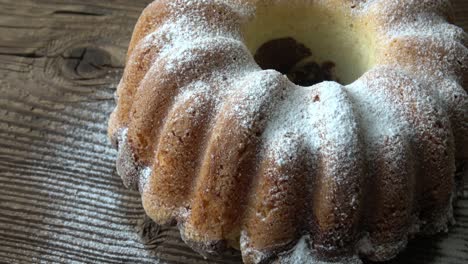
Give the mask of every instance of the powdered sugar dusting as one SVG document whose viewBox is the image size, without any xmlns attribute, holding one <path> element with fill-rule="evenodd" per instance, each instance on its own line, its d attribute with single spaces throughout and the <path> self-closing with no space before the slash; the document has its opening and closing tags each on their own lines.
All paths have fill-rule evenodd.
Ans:
<svg viewBox="0 0 468 264">
<path fill-rule="evenodd" d="M 403 65 L 407 63 L 401 59 L 391 62 L 398 64 L 416 79 L 421 82 L 431 90 L 434 97 L 440 100 L 443 107 L 456 108 L 460 109 L 468 104 L 468 99 L 463 99 L 455 104 L 450 96 L 446 96 L 447 88 L 451 93 L 458 93 L 457 88 L 449 89 L 454 85 L 447 85 L 447 81 L 457 82 L 461 71 L 468 69 L 468 49 L 466 45 L 468 41 L 468 35 L 461 28 L 447 22 L 446 18 L 449 13 L 449 1 L 444 0 L 428 1 L 413 0 L 409 1 L 384 1 L 380 0 L 371 5 L 368 10 L 378 21 L 377 35 L 382 46 L 387 47 L 394 42 L 403 43 L 407 42 L 412 47 L 418 46 L 412 51 L 417 54 L 408 54 L 412 61 L 411 65 Z M 403 51 L 396 49 L 390 57 L 398 58 Z M 434 54 L 438 54 L 438 58 L 434 59 Z M 459 118 L 453 122 L 462 122 Z M 384 49 L 381 53 L 388 52 Z"/>
<path fill-rule="evenodd" d="M 271 112 L 269 119 L 270 121 L 263 135 L 266 145 L 274 158 L 280 166 L 283 162 L 281 157 L 293 156 L 299 151 L 290 145 L 297 144 L 297 141 L 303 141 L 302 144 L 313 153 L 318 153 L 320 148 L 323 147 L 324 139 L 333 143 L 333 149 L 327 149 L 331 152 L 335 152 L 339 149 L 344 149 L 349 148 L 353 144 L 357 144 L 356 139 L 356 118 L 353 114 L 349 103 L 344 103 L 348 100 L 343 97 L 343 87 L 333 82 L 324 82 L 311 87 L 307 87 L 293 86 L 286 89 L 288 92 L 283 99 L 276 105 L 276 110 Z M 339 127 L 347 127 L 340 131 Z M 326 131 L 325 135 L 321 131 Z M 296 137 L 296 141 L 291 139 Z"/>
<path fill-rule="evenodd" d="M 261 112 L 272 112 L 274 104 L 285 92 L 284 86 L 289 84 L 288 80 L 278 72 L 271 70 L 263 71 L 257 70 L 252 72 L 236 83 L 236 87 L 232 92 L 232 100 L 229 100 L 235 105 L 230 113 L 225 113 L 238 120 L 241 126 L 247 129 L 251 129 L 254 124 L 253 121 Z M 245 102 L 242 104 L 238 104 L 239 101 Z M 268 105 L 264 105 L 266 101 Z"/>
<path fill-rule="evenodd" d="M 468 52 L 461 43 L 466 42 L 466 35 L 461 29 L 447 23 L 443 15 L 445 1 L 382 1 L 356 1 L 357 8 L 351 12 L 376 19 L 376 43 L 386 48 L 395 41 L 411 40 L 417 44 L 421 44 L 421 48 L 414 57 L 425 58 L 437 48 L 445 52 L 442 62 L 422 60 L 409 68 L 398 62 L 393 69 L 384 65 L 375 66 L 354 83 L 344 86 L 334 82 L 325 82 L 309 87 L 297 86 L 275 70 L 264 71 L 259 68 L 244 43 L 240 28 L 254 13 L 254 7 L 241 1 L 178 0 L 169 2 L 168 8 L 171 15 L 160 27 L 143 38 L 139 45 L 159 48 L 153 63 L 164 66 L 159 69 L 179 80 L 188 78 L 182 74 L 190 70 L 190 80 L 181 82 L 171 109 L 189 101 L 189 107 L 173 116 L 177 118 L 193 113 L 207 102 L 213 103 L 211 125 L 220 125 L 217 117 L 233 120 L 240 130 L 251 131 L 256 127 L 261 127 L 259 157 L 272 159 L 277 166 L 286 166 L 306 150 L 313 155 L 310 159 L 331 157 L 324 166 L 324 175 L 333 187 L 326 198 L 331 204 L 343 186 L 359 185 L 359 181 L 365 176 L 362 160 L 375 153 L 376 149 L 385 138 L 398 137 L 413 140 L 416 136 L 417 131 L 431 131 L 432 127 L 424 123 L 415 124 L 408 113 L 412 111 L 433 111 L 420 105 L 443 106 L 436 116 L 442 116 L 449 112 L 453 117 L 451 122 L 459 122 L 466 110 L 466 92 L 461 90 L 456 78 L 461 68 L 467 66 Z M 281 263 L 328 263 L 317 260 L 314 251 L 320 248 L 310 248 L 310 236 L 305 234 L 291 251 L 277 253 Z M 407 241 L 391 246 L 372 245 L 365 237 L 361 241 L 359 250 L 365 255 L 372 251 L 383 251 L 385 257 L 401 250 Z M 250 247 L 247 233 L 244 229 L 241 240 L 243 255 L 251 255 L 256 264 L 274 253 Z M 344 211 L 337 202 L 333 202 L 334 212 L 340 216 L 336 219 L 346 219 L 362 205 L 360 194 L 354 193 L 346 203 L 351 209 Z M 139 186 L 142 191 L 152 169 L 139 167 L 132 163 L 133 168 L 138 170 Z M 362 263 L 356 255 L 343 258 L 340 263 Z M 181 212 L 181 222 L 190 216 L 190 208 L 175 208 Z M 417 72 L 416 81 L 408 83 L 408 77 L 413 72 Z M 398 97 L 398 89 L 402 89 L 401 98 L 410 93 L 406 101 Z M 447 218 L 443 218 L 436 226 L 446 226 Z M 387 61 L 382 58 L 382 64 L 394 64 L 394 61 Z M 452 97 L 455 90 L 458 96 L 456 101 Z M 287 180 L 288 175 L 281 175 L 282 180 Z M 431 88 L 430 92 L 418 90 Z M 119 173 L 129 173 L 130 169 Z M 376 54 L 382 56 L 386 51 Z M 359 179 L 351 177 L 358 174 Z"/>
<path fill-rule="evenodd" d="M 376 83 L 381 80 L 365 79 L 367 80 L 359 80 L 347 87 L 348 94 L 352 99 L 360 117 L 360 124 L 363 128 L 361 132 L 365 133 L 365 137 L 367 141 L 372 142 L 377 139 L 381 138 L 386 135 L 391 136 L 399 133 L 404 130 L 409 125 L 394 106 L 394 101 L 390 94 L 383 89 L 381 90 L 371 90 L 367 88 L 371 84 L 368 82 L 375 82 L 372 87 L 382 87 L 383 83 Z"/>
<path fill-rule="evenodd" d="M 349 264 L 363 264 L 359 257 L 355 256 L 344 257 L 338 260 L 332 261 L 325 261 L 318 259 L 313 252 L 307 242 L 311 240 L 309 236 L 302 236 L 297 243 L 293 249 L 289 252 L 284 253 L 279 255 L 280 263 L 301 264 L 305 263 L 318 264 L 346 263 Z"/>
</svg>

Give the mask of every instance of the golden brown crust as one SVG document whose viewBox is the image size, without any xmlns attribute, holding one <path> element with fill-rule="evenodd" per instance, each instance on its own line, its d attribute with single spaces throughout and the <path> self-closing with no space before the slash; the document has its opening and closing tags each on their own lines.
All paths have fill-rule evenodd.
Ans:
<svg viewBox="0 0 468 264">
<path fill-rule="evenodd" d="M 463 146 L 468 140 L 468 128 L 466 125 L 466 116 L 468 113 L 466 94 L 462 92 L 459 86 L 456 82 L 462 82 L 461 78 L 468 70 L 468 57 L 466 53 L 466 47 L 459 42 L 453 41 L 449 41 L 441 42 L 422 37 L 407 36 L 393 39 L 384 49 L 385 53 L 383 57 L 382 63 L 393 65 L 403 68 L 409 72 L 422 77 L 421 81 L 431 89 L 438 90 L 442 93 L 441 98 L 448 108 L 447 110 L 450 117 L 456 142 L 460 142 L 459 146 Z M 467 148 L 458 147 L 457 154 L 457 158 L 462 159 L 468 159 Z M 459 36 L 464 39 L 467 35 L 454 26 L 454 31 L 458 31 Z M 451 83 L 447 82 L 447 76 L 452 76 L 455 80 Z M 426 75 L 429 78 L 423 79 Z"/>
<path fill-rule="evenodd" d="M 139 62 L 139 60 L 133 59 L 130 58 L 134 52 L 134 48 L 140 43 L 142 39 L 152 32 L 156 31 L 170 16 L 170 10 L 168 10 L 168 4 L 172 1 L 168 0 L 157 0 L 159 1 L 154 1 L 147 6 L 143 11 L 135 26 L 131 40 L 129 46 L 127 54 L 127 61 L 135 61 Z"/>
<path fill-rule="evenodd" d="M 415 81 L 406 76 L 394 71 L 389 71 L 384 74 L 368 75 L 367 78 L 384 79 L 383 86 L 369 86 L 369 89 L 385 89 L 390 96 L 395 98 L 395 105 L 414 129 L 411 137 L 409 137 L 411 148 L 399 155 L 414 153 L 414 175 L 409 175 L 410 179 L 415 177 L 414 202 L 412 211 L 420 212 L 419 217 L 422 223 L 428 223 L 428 228 L 423 224 L 422 228 L 435 229 L 429 225 L 433 223 L 438 223 L 447 216 L 447 206 L 450 202 L 454 188 L 455 159 L 454 154 L 453 136 L 449 127 L 450 123 L 443 108 L 437 104 L 419 104 L 419 96 L 426 97 L 429 92 L 421 89 Z M 395 86 L 387 82 L 398 79 Z M 394 181 L 399 177 L 392 177 Z M 404 208 L 402 204 L 398 209 Z"/>
<path fill-rule="evenodd" d="M 208 132 L 213 102 L 202 94 L 196 94 L 186 101 L 173 107 L 168 115 L 167 120 L 162 131 L 159 144 L 160 148 L 156 152 L 152 175 L 150 175 L 147 185 L 142 196 L 145 210 L 150 217 L 161 223 L 172 222 L 177 216 L 178 208 L 187 208 L 190 206 L 188 202 L 193 189 L 193 185 L 200 166 L 200 157 L 203 153 L 205 145 L 204 140 Z"/>
<path fill-rule="evenodd" d="M 406 244 L 408 233 L 412 224 L 412 215 L 414 200 L 414 196 L 416 180 L 415 172 L 416 168 L 415 158 L 410 147 L 410 142 L 405 138 L 401 136 L 389 137 L 377 147 L 376 145 L 377 153 L 373 153 L 374 158 L 369 169 L 371 174 L 369 186 L 373 186 L 366 194 L 370 199 L 365 203 L 368 208 L 365 216 L 365 220 L 363 224 L 367 227 L 371 243 L 379 245 L 388 245 L 401 244 L 391 254 L 396 255 Z M 382 256 L 378 250 L 368 253 L 369 258 L 376 261 L 385 259 L 388 256 Z"/>
<path fill-rule="evenodd" d="M 109 122 L 109 130 L 108 132 L 109 136 L 113 136 L 116 132 L 118 128 L 126 127 L 129 123 L 130 113 L 133 104 L 135 100 L 135 95 L 139 86 L 140 86 L 142 80 L 152 65 L 154 59 L 160 48 L 156 46 L 139 45 L 131 55 L 130 61 L 135 63 L 127 63 L 122 79 L 117 89 L 116 95 L 119 99 L 119 103 L 115 111 L 113 112 Z"/>
<path fill-rule="evenodd" d="M 135 155 L 138 159 L 137 161 L 142 164 L 148 165 L 152 164 L 153 155 L 158 141 L 158 136 L 161 127 L 164 123 L 164 119 L 171 105 L 179 87 L 177 81 L 170 77 L 163 69 L 164 63 L 160 65 L 153 65 L 146 77 L 136 91 L 135 99 L 129 114 L 129 119 L 133 121 L 128 126 L 128 140 L 133 149 Z"/>
<path fill-rule="evenodd" d="M 280 252 L 282 250 L 287 250 L 294 246 L 294 241 L 298 239 L 307 225 L 307 216 L 306 209 L 310 201 L 307 200 L 308 188 L 309 184 L 307 179 L 310 172 L 304 164 L 303 160 L 296 157 L 281 165 L 277 164 L 276 159 L 267 157 L 262 161 L 257 177 L 258 182 L 255 186 L 255 195 L 252 200 L 252 204 L 249 209 L 247 214 L 241 246 L 244 261 L 248 263 L 257 263 L 269 260 L 273 254 Z M 260 253 L 249 251 L 249 248 L 259 249 Z M 297 142 L 298 146 L 297 151 L 300 152 L 300 142 Z M 303 158 L 307 157 L 307 153 L 301 153 Z"/>
<path fill-rule="evenodd" d="M 246 120 L 240 119 L 236 116 L 239 111 L 239 102 L 245 102 L 249 100 L 249 94 L 244 92 L 256 88 L 250 83 L 251 77 L 245 76 L 246 81 L 236 84 L 238 92 L 226 101 L 218 116 L 214 118 L 215 124 L 209 138 L 203 159 L 192 201 L 191 213 L 185 226 L 186 230 L 186 239 L 215 241 L 224 239 L 233 240 L 238 239 L 241 221 L 244 216 L 245 207 L 248 200 L 252 178 L 255 174 L 259 150 L 261 146 L 261 134 L 265 126 L 266 110 L 277 93 L 282 91 L 282 82 L 277 82 L 278 77 L 284 79 L 280 74 L 271 75 L 267 72 L 254 82 L 266 82 L 262 87 L 266 94 L 258 109 L 258 113 L 253 118 Z"/>
</svg>

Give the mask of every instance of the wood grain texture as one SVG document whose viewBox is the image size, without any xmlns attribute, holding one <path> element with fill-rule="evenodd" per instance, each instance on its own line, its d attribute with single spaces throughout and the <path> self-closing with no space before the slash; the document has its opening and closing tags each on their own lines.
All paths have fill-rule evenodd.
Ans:
<svg viewBox="0 0 468 264">
<path fill-rule="evenodd" d="M 0 0 L 0 263 L 159 263 L 240 263 L 240 257 L 234 253 L 211 260 L 205 260 L 182 243 L 176 228 L 157 227 L 145 217 L 138 194 L 125 189 L 115 171 L 115 153 L 106 137 L 107 118 L 114 106 L 113 93 L 123 70 L 125 53 L 134 24 L 141 11 L 150 0 L 129 1 L 123 0 L 89 1 L 85 0 Z M 406 252 L 392 263 L 468 263 L 468 198 L 458 201 L 455 213 L 458 222 L 447 235 L 412 242 Z M 468 31 L 468 0 L 454 1 L 457 23 Z M 468 197 L 468 184 L 464 191 Z"/>
</svg>

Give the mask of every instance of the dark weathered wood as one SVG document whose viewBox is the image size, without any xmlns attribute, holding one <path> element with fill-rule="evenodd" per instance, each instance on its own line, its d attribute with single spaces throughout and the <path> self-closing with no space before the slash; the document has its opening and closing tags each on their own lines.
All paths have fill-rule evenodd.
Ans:
<svg viewBox="0 0 468 264">
<path fill-rule="evenodd" d="M 125 53 L 134 24 L 141 11 L 150 0 L 129 1 L 123 0 L 89 1 L 85 0 L 0 0 L 0 263 L 62 262 L 108 263 L 156 263 L 158 259 L 171 263 L 240 263 L 239 255 L 223 256 L 223 260 L 205 260 L 182 243 L 176 228 L 158 227 L 145 218 L 138 194 L 125 189 L 115 172 L 115 152 L 110 146 L 106 137 L 107 117 L 114 106 L 113 93 L 123 70 Z M 447 235 L 412 242 L 409 248 L 395 263 L 466 263 L 468 259 L 468 199 L 463 199 L 457 205 L 455 212 L 458 223 Z M 455 4 L 457 23 L 468 30 L 468 0 L 457 0 Z M 464 190 L 468 197 L 468 184 Z"/>
</svg>

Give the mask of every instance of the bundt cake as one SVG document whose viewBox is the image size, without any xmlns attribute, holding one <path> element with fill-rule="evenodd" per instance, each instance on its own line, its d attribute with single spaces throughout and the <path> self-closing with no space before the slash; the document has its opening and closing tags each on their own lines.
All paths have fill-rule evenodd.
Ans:
<svg viewBox="0 0 468 264">
<path fill-rule="evenodd" d="M 178 224 L 182 237 L 192 248 L 205 255 L 217 254 L 228 248 L 240 249 L 244 263 L 361 263 L 361 259 L 380 261 L 392 258 L 406 246 L 408 239 L 418 234 L 431 234 L 445 230 L 452 221 L 452 206 L 457 184 L 455 177 L 456 165 L 468 159 L 468 96 L 463 87 L 468 66 L 467 36 L 463 30 L 449 23 L 452 19 L 447 0 L 158 0 L 146 8 L 137 23 L 128 49 L 126 70 L 116 92 L 117 106 L 110 119 L 109 136 L 118 149 L 117 170 L 125 185 L 139 190 L 146 213 L 158 224 Z"/>
</svg>

